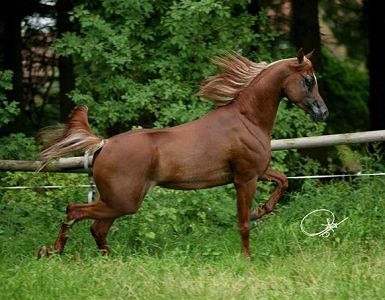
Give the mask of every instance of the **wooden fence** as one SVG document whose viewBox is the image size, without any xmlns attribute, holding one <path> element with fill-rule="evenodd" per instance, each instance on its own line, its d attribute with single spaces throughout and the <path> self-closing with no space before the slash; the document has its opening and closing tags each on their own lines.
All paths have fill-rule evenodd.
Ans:
<svg viewBox="0 0 385 300">
<path fill-rule="evenodd" d="M 272 150 L 274 151 L 278 150 L 297 149 L 324 147 L 345 144 L 377 142 L 385 141 L 385 130 L 381 130 L 377 131 L 371 131 L 355 133 L 350 133 L 298 138 L 274 140 L 271 141 Z M 84 157 L 72 157 L 68 158 L 62 158 L 52 162 L 46 167 L 45 171 L 52 172 L 69 172 L 74 173 L 83 172 L 87 172 L 84 168 Z M 41 161 L 6 160 L 0 160 L 0 171 L 28 171 L 35 172 L 41 167 Z M 89 157 L 88 165 L 91 166 L 92 162 L 92 157 Z"/>
</svg>

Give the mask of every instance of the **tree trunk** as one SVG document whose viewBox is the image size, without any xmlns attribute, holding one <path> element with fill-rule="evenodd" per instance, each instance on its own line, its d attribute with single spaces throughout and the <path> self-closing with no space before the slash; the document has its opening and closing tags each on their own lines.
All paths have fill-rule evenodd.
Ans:
<svg viewBox="0 0 385 300">
<path fill-rule="evenodd" d="M 261 5 L 259 0 L 251 0 L 249 4 L 247 9 L 250 15 L 252 15 L 256 17 L 256 19 L 261 10 Z M 258 33 L 260 30 L 257 22 L 256 22 L 252 25 L 251 29 L 255 32 Z"/>
<path fill-rule="evenodd" d="M 369 86 L 370 84 L 369 93 L 370 91 L 369 102 L 370 128 L 372 130 L 385 129 L 385 50 L 384 35 L 383 31 L 385 27 L 385 10 L 383 9 L 381 1 L 369 0 L 364 0 L 364 17 L 366 17 L 368 33 L 368 60 L 367 64 L 369 73 Z"/>
<path fill-rule="evenodd" d="M 60 96 L 60 121 L 63 122 L 67 121 L 70 114 L 74 108 L 74 104 L 69 97 L 68 94 L 70 92 L 74 89 L 75 85 L 74 76 L 74 66 L 72 56 L 64 57 L 62 56 L 58 58 L 59 74 Z M 58 0 L 57 5 L 57 10 L 58 12 L 57 19 L 58 37 L 60 38 L 64 33 L 69 31 L 73 31 L 73 27 L 68 14 L 73 8 L 71 0 Z"/>
<path fill-rule="evenodd" d="M 19 107 L 21 112 L 16 118 L 16 120 L 4 126 L 0 130 L 0 136 L 7 135 L 12 132 L 18 132 L 25 131 L 26 125 L 28 128 L 28 117 L 26 110 L 25 99 L 23 99 L 23 76 L 22 53 L 22 48 L 21 23 L 24 17 L 34 12 L 39 4 L 39 0 L 31 0 L 27 1 L 21 0 L 14 0 L 10 1 L 3 1 L 0 7 L 0 70 L 10 70 L 13 72 L 12 83 L 13 87 L 7 94 L 7 99 L 10 101 L 15 101 L 19 102 Z"/>
<path fill-rule="evenodd" d="M 307 53 L 314 51 L 311 61 L 316 72 L 322 72 L 321 43 L 318 13 L 318 0 L 292 0 L 290 37 L 293 44 L 297 49 L 303 48 L 304 52 Z M 311 149 L 304 149 L 300 150 L 301 154 L 311 157 L 315 159 L 325 166 L 327 163 L 327 151 L 320 148 L 315 148 Z M 318 88 L 321 95 L 323 95 L 323 83 L 321 77 L 318 81 Z"/>
<path fill-rule="evenodd" d="M 314 49 L 315 51 L 313 55 L 312 62 L 315 69 L 318 72 L 322 71 L 321 50 L 321 44 L 318 15 L 318 0 L 292 0 L 291 30 L 290 34 L 293 45 L 298 49 L 303 48 L 306 54 Z"/>
<path fill-rule="evenodd" d="M 7 95 L 9 100 L 22 102 L 21 101 L 23 97 L 22 86 L 23 77 L 22 68 L 22 60 L 21 51 L 22 47 L 21 34 L 21 22 L 23 16 L 19 15 L 14 11 L 6 11 L 1 15 L 3 28 L 0 48 L 2 49 L 2 63 L 1 68 L 6 70 L 10 70 L 13 72 L 13 76 L 12 80 L 13 88 Z"/>
</svg>

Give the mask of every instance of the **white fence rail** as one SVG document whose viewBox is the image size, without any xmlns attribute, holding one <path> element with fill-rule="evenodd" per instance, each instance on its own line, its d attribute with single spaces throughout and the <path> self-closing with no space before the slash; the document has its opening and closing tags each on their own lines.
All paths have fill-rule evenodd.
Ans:
<svg viewBox="0 0 385 300">
<path fill-rule="evenodd" d="M 377 142 L 385 141 L 385 130 L 381 130 L 377 131 L 371 131 L 354 133 L 350 133 L 308 137 L 288 139 L 271 140 L 272 151 L 280 150 L 297 149 L 323 147 L 345 144 Z M 46 167 L 45 171 L 54 172 L 69 172 L 73 173 L 80 172 L 87 172 L 84 168 L 84 157 L 72 157 L 68 158 L 62 158 L 52 162 Z M 0 171 L 37 171 L 41 165 L 40 161 L 5 160 L 0 160 Z M 89 167 L 92 163 L 92 157 L 89 157 Z"/>
<path fill-rule="evenodd" d="M 364 143 L 385 141 L 385 130 L 379 130 L 377 131 L 371 131 L 354 133 L 350 133 L 329 135 L 310 137 L 288 139 L 272 140 L 271 142 L 272 150 L 302 149 L 305 148 L 314 148 L 331 146 L 343 144 L 347 144 Z"/>
</svg>

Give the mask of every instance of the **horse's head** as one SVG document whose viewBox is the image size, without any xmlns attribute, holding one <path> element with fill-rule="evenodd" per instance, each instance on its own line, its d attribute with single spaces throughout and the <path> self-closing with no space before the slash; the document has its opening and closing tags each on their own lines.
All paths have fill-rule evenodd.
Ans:
<svg viewBox="0 0 385 300">
<path fill-rule="evenodd" d="M 310 59 L 313 52 L 305 55 L 302 49 L 300 49 L 297 56 L 297 60 L 294 64 L 290 65 L 292 71 L 284 82 L 283 88 L 284 96 L 311 115 L 314 121 L 322 121 L 326 119 L 328 115 L 328 109 L 318 91 L 317 81 L 314 73 Z"/>
</svg>

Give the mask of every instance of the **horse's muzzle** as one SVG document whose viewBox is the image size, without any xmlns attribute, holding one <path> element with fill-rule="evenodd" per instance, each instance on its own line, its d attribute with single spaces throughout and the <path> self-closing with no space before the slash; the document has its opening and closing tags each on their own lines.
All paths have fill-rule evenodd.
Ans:
<svg viewBox="0 0 385 300">
<path fill-rule="evenodd" d="M 310 99 L 306 101 L 305 104 L 306 109 L 311 116 L 313 120 L 313 121 L 317 122 L 326 120 L 329 114 L 328 109 L 324 103 L 317 100 L 310 100 Z"/>
</svg>

